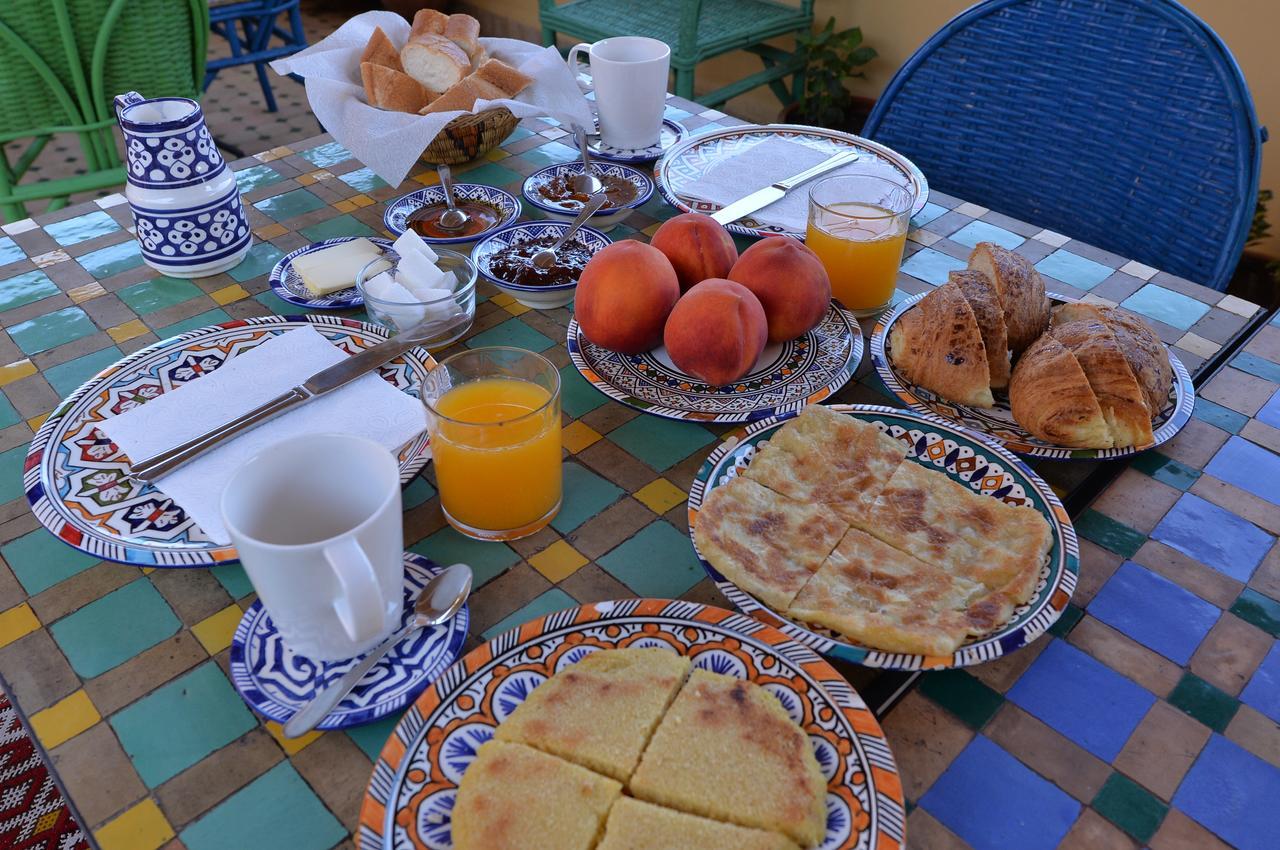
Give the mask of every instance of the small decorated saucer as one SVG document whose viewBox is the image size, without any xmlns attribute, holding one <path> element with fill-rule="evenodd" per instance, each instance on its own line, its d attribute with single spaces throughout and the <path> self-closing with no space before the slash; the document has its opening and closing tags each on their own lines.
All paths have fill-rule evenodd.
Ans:
<svg viewBox="0 0 1280 850">
<path fill-rule="evenodd" d="M 522 211 L 519 199 L 502 189 L 481 184 L 455 183 L 453 187 L 455 203 L 484 224 L 482 228 L 458 236 L 436 235 L 418 230 L 419 234 L 427 243 L 454 244 L 474 241 L 515 221 Z M 383 218 L 384 226 L 397 237 L 405 231 L 407 218 L 423 206 L 439 206 L 442 213 L 445 208 L 444 189 L 438 184 L 409 193 L 386 204 Z"/>
<path fill-rule="evenodd" d="M 330 246 L 351 241 L 361 237 L 349 236 L 333 238 L 310 244 L 289 253 L 279 260 L 270 272 L 269 285 L 276 295 L 286 302 L 313 309 L 349 309 L 361 306 L 364 302 L 354 286 L 322 297 L 316 297 L 310 294 L 292 263 L 296 258 Z M 391 248 L 392 241 L 375 237 L 364 237 L 385 251 Z"/>
<path fill-rule="evenodd" d="M 256 600 L 244 615 L 233 638 L 230 659 L 231 681 L 251 709 L 271 720 L 284 723 L 325 686 L 337 680 L 360 659 L 356 658 L 335 662 L 317 662 L 292 652 L 284 643 L 261 602 Z M 418 631 L 391 649 L 316 728 L 337 729 L 372 722 L 409 704 L 457 658 L 463 646 L 469 620 L 469 609 L 465 605 L 450 622 Z M 436 563 L 414 553 L 404 553 L 404 609 L 402 627 L 413 617 L 412 604 L 429 579 L 442 570 Z"/>
<path fill-rule="evenodd" d="M 666 149 L 680 140 L 687 132 L 686 128 L 675 120 L 663 119 L 658 143 L 645 148 L 616 148 L 606 144 L 597 132 L 588 135 L 588 148 L 592 155 L 599 159 L 627 164 L 651 162 L 660 158 Z"/>
</svg>

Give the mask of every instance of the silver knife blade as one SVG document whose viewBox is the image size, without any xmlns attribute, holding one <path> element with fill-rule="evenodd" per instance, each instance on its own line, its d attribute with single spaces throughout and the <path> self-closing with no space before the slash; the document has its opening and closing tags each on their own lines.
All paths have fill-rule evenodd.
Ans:
<svg viewBox="0 0 1280 850">
<path fill-rule="evenodd" d="M 789 191 L 799 185 L 838 167 L 852 162 L 860 158 L 860 153 L 856 150 L 848 150 L 836 154 L 821 162 L 790 177 L 758 190 L 712 214 L 713 219 L 722 225 L 726 225 L 779 200 Z"/>
</svg>

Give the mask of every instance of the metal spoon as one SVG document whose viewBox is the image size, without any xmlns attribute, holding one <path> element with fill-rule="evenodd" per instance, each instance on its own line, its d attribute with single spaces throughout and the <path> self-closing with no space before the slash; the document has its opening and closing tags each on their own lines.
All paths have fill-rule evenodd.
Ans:
<svg viewBox="0 0 1280 850">
<path fill-rule="evenodd" d="M 575 192 L 591 195 L 595 194 L 603 189 L 603 184 L 595 175 L 589 155 L 587 134 L 584 128 L 575 124 L 573 128 L 577 137 L 583 166 L 583 173 L 574 175 L 571 182 Z"/>
<path fill-rule="evenodd" d="M 414 617 L 406 626 L 392 635 L 372 650 L 355 666 L 339 679 L 322 690 L 292 716 L 283 726 L 284 736 L 292 738 L 303 735 L 320 723 L 390 649 L 420 629 L 440 624 L 452 618 L 466 601 L 471 591 L 473 576 L 470 566 L 458 563 L 447 568 L 432 578 L 419 594 L 414 606 Z"/>
<path fill-rule="evenodd" d="M 556 251 L 569 241 L 577 231 L 608 199 L 604 192 L 592 195 L 568 228 L 550 247 L 541 249 L 532 256 L 531 261 L 536 268 L 543 269 L 548 269 L 554 266 L 556 262 Z"/>
<path fill-rule="evenodd" d="M 442 164 L 437 167 L 439 178 L 444 190 L 446 205 L 448 209 L 442 214 L 437 223 L 442 230 L 449 231 L 458 231 L 465 227 L 470 220 L 470 216 L 456 206 L 453 194 L 453 188 L 450 169 L 448 165 Z M 406 218 L 406 225 L 426 217 L 430 207 L 424 206 L 416 210 Z"/>
</svg>

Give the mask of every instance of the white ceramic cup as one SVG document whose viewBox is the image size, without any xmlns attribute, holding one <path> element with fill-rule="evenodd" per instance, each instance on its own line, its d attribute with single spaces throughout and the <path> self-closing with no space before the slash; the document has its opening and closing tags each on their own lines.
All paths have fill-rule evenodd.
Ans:
<svg viewBox="0 0 1280 850">
<path fill-rule="evenodd" d="M 652 37 L 624 36 L 603 39 L 594 43 L 581 43 L 571 48 L 568 55 L 568 65 L 575 75 L 580 52 L 587 51 L 595 91 L 601 137 L 611 148 L 636 149 L 649 147 L 658 143 L 665 105 L 670 59 L 670 47 L 665 43 Z"/>
<path fill-rule="evenodd" d="M 384 447 L 367 439 L 336 434 L 297 437 L 276 444 L 251 459 L 235 472 L 222 495 L 221 509 L 226 526 L 252 584 L 290 650 L 317 661 L 339 661 L 364 653 L 399 625 L 402 613 L 403 533 L 399 467 L 394 456 Z"/>
</svg>

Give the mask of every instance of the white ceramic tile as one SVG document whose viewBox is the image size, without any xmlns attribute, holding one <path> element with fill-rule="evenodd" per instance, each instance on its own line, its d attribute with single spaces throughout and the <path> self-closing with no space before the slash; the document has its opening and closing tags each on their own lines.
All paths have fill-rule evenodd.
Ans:
<svg viewBox="0 0 1280 850">
<path fill-rule="evenodd" d="M 1145 281 L 1148 280 L 1156 274 L 1158 270 L 1152 267 L 1136 261 L 1130 261 L 1123 266 L 1118 270 L 1124 273 Z"/>
<path fill-rule="evenodd" d="M 1070 240 L 1070 237 L 1048 230 L 1043 230 L 1033 236 L 1032 238 L 1055 247 L 1060 247 Z"/>
<path fill-rule="evenodd" d="M 1175 343 L 1176 346 L 1206 359 L 1214 355 L 1220 350 L 1221 346 L 1217 343 L 1189 331 Z"/>
<path fill-rule="evenodd" d="M 127 203 L 127 199 L 123 194 L 115 193 L 105 197 L 96 199 L 94 202 L 101 208 L 105 209 L 121 205 Z"/>
<path fill-rule="evenodd" d="M 1216 306 L 1240 316 L 1249 317 L 1253 315 L 1257 310 L 1258 306 L 1250 302 L 1233 295 L 1226 295 L 1218 302 Z"/>
<path fill-rule="evenodd" d="M 971 218 L 979 218 L 989 212 L 989 208 L 984 207 L 970 202 L 965 202 L 954 208 L 954 211 Z"/>
<path fill-rule="evenodd" d="M 908 239 L 922 245 L 930 246 L 943 237 L 935 233 L 918 228 L 909 231 L 908 235 Z"/>
<path fill-rule="evenodd" d="M 39 227 L 32 219 L 28 218 L 0 226 L 3 231 L 10 235 L 15 235 L 37 229 Z"/>
</svg>

